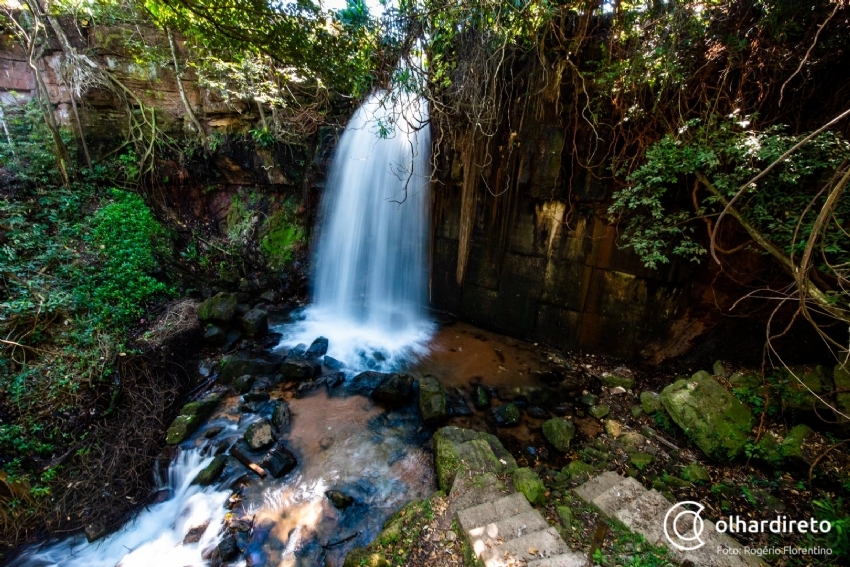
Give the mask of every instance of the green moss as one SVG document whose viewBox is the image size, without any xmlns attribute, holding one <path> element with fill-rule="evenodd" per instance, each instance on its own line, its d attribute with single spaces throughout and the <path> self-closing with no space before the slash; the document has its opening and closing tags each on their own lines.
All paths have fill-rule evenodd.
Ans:
<svg viewBox="0 0 850 567">
<path fill-rule="evenodd" d="M 291 260 L 293 251 L 297 245 L 303 241 L 304 233 L 296 221 L 294 211 L 296 207 L 289 201 L 283 203 L 278 211 L 270 216 L 263 229 L 260 240 L 260 246 L 271 268 L 281 268 Z"/>
<path fill-rule="evenodd" d="M 544 485 L 537 474 L 532 470 L 528 468 L 519 468 L 514 471 L 513 478 L 514 485 L 517 490 L 525 495 L 529 502 L 536 505 L 541 505 L 544 503 L 546 490 Z"/>
</svg>

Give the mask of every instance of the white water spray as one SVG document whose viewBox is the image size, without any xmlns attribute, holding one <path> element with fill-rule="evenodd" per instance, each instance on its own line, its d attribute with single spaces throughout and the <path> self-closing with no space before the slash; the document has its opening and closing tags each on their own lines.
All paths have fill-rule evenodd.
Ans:
<svg viewBox="0 0 850 567">
<path fill-rule="evenodd" d="M 377 367 L 393 368 L 405 359 L 421 353 L 433 330 L 425 314 L 427 298 L 427 251 L 430 226 L 430 139 L 427 102 L 412 95 L 394 91 L 373 93 L 353 116 L 340 140 L 329 176 L 320 213 L 320 228 L 315 254 L 314 301 L 298 324 L 284 329 L 284 344 L 289 346 L 302 342 L 308 343 L 321 334 L 329 338 L 331 355 L 356 368 L 375 362 L 373 354 L 378 351 Z"/>
</svg>

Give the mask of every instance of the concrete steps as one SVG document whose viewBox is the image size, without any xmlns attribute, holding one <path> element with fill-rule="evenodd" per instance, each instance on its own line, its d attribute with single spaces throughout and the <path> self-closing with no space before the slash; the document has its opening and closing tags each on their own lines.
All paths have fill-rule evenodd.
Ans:
<svg viewBox="0 0 850 567">
<path fill-rule="evenodd" d="M 631 530 L 642 535 L 650 544 L 667 546 L 674 560 L 681 563 L 687 562 L 702 567 L 760 567 L 765 564 L 755 557 L 721 552 L 737 548 L 742 552 L 741 545 L 726 534 L 718 533 L 713 522 L 703 518 L 704 528 L 700 536 L 705 545 L 695 550 L 682 551 L 670 544 L 665 534 L 664 521 L 673 504 L 655 490 L 648 490 L 632 478 L 623 477 L 613 472 L 605 472 L 573 490 L 585 502 L 594 504 L 606 517 L 618 520 Z M 679 532 L 687 538 L 693 536 L 693 516 L 686 515 L 678 521 Z M 672 520 L 679 512 L 675 512 L 668 518 L 668 533 L 673 534 Z"/>
<path fill-rule="evenodd" d="M 457 510 L 456 514 L 459 525 L 466 536 L 474 554 L 484 567 L 507 567 L 511 566 L 544 567 L 587 567 L 590 563 L 581 555 L 571 551 L 555 529 L 548 524 L 538 511 L 534 510 L 521 493 L 506 494 L 494 492 L 492 487 L 470 488 L 463 495 L 468 505 Z"/>
</svg>

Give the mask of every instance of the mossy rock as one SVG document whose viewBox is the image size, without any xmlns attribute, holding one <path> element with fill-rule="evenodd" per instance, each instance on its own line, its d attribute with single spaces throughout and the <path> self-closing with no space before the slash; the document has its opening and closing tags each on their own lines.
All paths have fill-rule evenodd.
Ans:
<svg viewBox="0 0 850 567">
<path fill-rule="evenodd" d="M 781 462 L 783 457 L 780 442 L 771 432 L 766 432 L 755 445 L 754 457 L 769 464 L 777 465 Z"/>
<path fill-rule="evenodd" d="M 434 436 L 434 456 L 438 485 L 441 490 L 449 492 L 457 472 L 462 469 L 477 474 L 492 473 L 501 474 L 512 472 L 517 466 L 515 460 L 495 436 L 482 432 L 450 426 L 439 429 Z"/>
<path fill-rule="evenodd" d="M 791 467 L 799 469 L 808 469 L 814 457 L 807 448 L 808 442 L 815 432 L 808 425 L 797 425 L 788 432 L 781 444 L 780 450 L 783 458 Z"/>
<path fill-rule="evenodd" d="M 567 530 L 571 528 L 572 523 L 573 515 L 572 509 L 568 506 L 564 505 L 560 505 L 556 507 L 557 513 L 563 528 Z"/>
<path fill-rule="evenodd" d="M 655 459 L 653 455 L 647 453 L 639 452 L 634 452 L 629 457 L 629 463 L 639 470 L 642 470 L 654 463 Z"/>
<path fill-rule="evenodd" d="M 170 445 L 176 445 L 187 439 L 212 413 L 220 403 L 221 399 L 220 395 L 216 394 L 211 394 L 198 401 L 188 403 L 181 410 L 180 414 L 172 423 L 166 433 L 166 443 Z"/>
<path fill-rule="evenodd" d="M 695 463 L 691 463 L 682 469 L 681 475 L 686 480 L 692 483 L 699 484 L 710 482 L 710 477 L 707 471 L 701 466 Z"/>
<path fill-rule="evenodd" d="M 227 323 L 232 319 L 236 312 L 237 302 L 236 296 L 229 293 L 221 292 L 202 302 L 198 308 L 198 317 L 200 321 L 211 321 L 223 323 Z"/>
<path fill-rule="evenodd" d="M 591 406 L 588 410 L 588 414 L 589 412 L 594 418 L 601 419 L 606 416 L 610 413 L 610 406 L 603 404 Z"/>
<path fill-rule="evenodd" d="M 616 371 L 609 373 L 603 373 L 600 379 L 601 383 L 608 388 L 621 387 L 627 390 L 633 389 L 635 381 L 633 377 L 625 375 L 618 375 Z"/>
<path fill-rule="evenodd" d="M 445 393 L 442 387 L 436 377 L 428 375 L 419 380 L 419 407 L 423 422 L 427 425 L 435 425 L 445 420 L 448 416 L 448 408 Z"/>
<path fill-rule="evenodd" d="M 536 505 L 541 505 L 544 503 L 546 490 L 544 485 L 537 473 L 530 469 L 525 467 L 514 470 L 513 479 L 514 486 L 518 492 L 523 493 L 530 503 Z"/>
<path fill-rule="evenodd" d="M 729 367 L 721 360 L 716 360 L 713 364 L 712 371 L 715 376 L 719 376 L 727 379 L 730 375 Z"/>
<path fill-rule="evenodd" d="M 762 379 L 755 371 L 743 371 L 734 373 L 729 379 L 729 382 L 732 388 L 739 389 L 750 390 L 759 388 L 762 384 Z"/>
<path fill-rule="evenodd" d="M 383 553 L 374 552 L 367 548 L 358 547 L 351 550 L 346 557 L 344 562 L 343 567 L 389 567 L 389 563 L 385 558 Z"/>
<path fill-rule="evenodd" d="M 542 432 L 544 436 L 558 452 L 565 453 L 569 451 L 570 443 L 575 434 L 576 427 L 572 421 L 561 418 L 552 418 L 543 423 L 542 428 Z"/>
<path fill-rule="evenodd" d="M 793 415 L 802 415 L 813 412 L 815 405 L 823 407 L 822 403 L 817 401 L 815 394 L 826 395 L 831 388 L 830 383 L 825 374 L 825 369 L 819 365 L 814 367 L 793 367 L 790 372 L 786 370 L 780 384 L 780 396 L 783 412 L 789 413 Z"/>
<path fill-rule="evenodd" d="M 220 476 L 227 462 L 227 455 L 219 455 L 214 458 L 212 462 L 199 472 L 193 480 L 191 484 L 197 484 L 203 486 L 209 486 L 216 482 Z"/>
<path fill-rule="evenodd" d="M 571 480 L 580 482 L 588 479 L 596 472 L 596 468 L 592 465 L 576 460 L 571 462 L 562 469 L 562 473 L 568 476 Z"/>
<path fill-rule="evenodd" d="M 648 391 L 643 391 L 640 395 L 641 406 L 644 412 L 650 415 L 662 409 L 662 405 L 659 393 Z"/>
<path fill-rule="evenodd" d="M 473 394 L 474 404 L 476 408 L 481 409 L 488 407 L 490 404 L 490 394 L 486 387 L 479 385 L 475 385 Z"/>
<path fill-rule="evenodd" d="M 509 427 L 516 426 L 519 422 L 521 417 L 521 413 L 518 407 L 513 403 L 507 403 L 493 409 L 491 413 L 496 424 L 501 427 Z"/>
<path fill-rule="evenodd" d="M 705 371 L 694 374 L 690 379 L 681 379 L 665 388 L 661 394 L 662 404 L 671 418 L 705 454 L 714 459 L 725 462 L 740 455 L 743 451 L 754 420 L 751 411 Z"/>
</svg>

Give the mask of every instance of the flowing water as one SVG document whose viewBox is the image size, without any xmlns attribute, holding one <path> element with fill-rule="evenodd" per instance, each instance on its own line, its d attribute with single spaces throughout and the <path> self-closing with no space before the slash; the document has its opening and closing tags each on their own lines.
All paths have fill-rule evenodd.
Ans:
<svg viewBox="0 0 850 567">
<path fill-rule="evenodd" d="M 208 564 L 232 519 L 245 519 L 250 530 L 235 533 L 245 555 L 233 565 L 341 565 L 346 553 L 356 545 L 364 545 L 373 539 L 386 519 L 407 501 L 427 496 L 435 488 L 430 453 L 424 448 L 429 436 L 412 407 L 388 412 L 361 395 L 347 393 L 344 385 L 332 396 L 323 389 L 298 400 L 281 387 L 270 392 L 272 399 L 289 400 L 292 416 L 291 429 L 281 442 L 298 458 L 298 466 L 282 479 L 259 479 L 231 458 L 217 486 L 202 488 L 191 481 L 213 458 L 213 454 L 230 446 L 260 414 L 270 414 L 269 401 L 251 413 L 240 411 L 238 396 L 227 400 L 202 429 L 181 445 L 161 485 L 169 499 L 146 507 L 120 531 L 90 545 L 81 535 L 28 548 L 12 564 L 20 566 L 128 567 L 137 566 L 177 567 Z M 314 303 L 300 314 L 298 321 L 276 328 L 284 335 L 280 349 L 323 336 L 330 338 L 330 355 L 346 363 L 349 378 L 358 369 L 401 370 L 423 355 L 434 328 L 426 315 L 427 250 L 430 221 L 429 163 L 430 149 L 426 103 L 405 93 L 381 93 L 369 97 L 352 119 L 341 138 L 331 170 L 322 207 L 314 277 Z M 324 492 L 340 489 L 355 500 L 344 512 L 333 507 Z M 222 427 L 218 434 L 205 435 L 213 427 Z"/>
<path fill-rule="evenodd" d="M 426 101 L 401 93 L 377 92 L 367 99 L 351 120 L 341 138 L 330 172 L 320 212 L 320 225 L 314 263 L 313 302 L 302 314 L 299 324 L 283 328 L 285 346 L 308 343 L 321 334 L 330 339 L 330 355 L 356 367 L 392 369 L 423 352 L 434 328 L 426 314 L 427 292 L 427 255 L 430 226 L 430 134 L 427 126 L 428 110 Z"/>
</svg>

